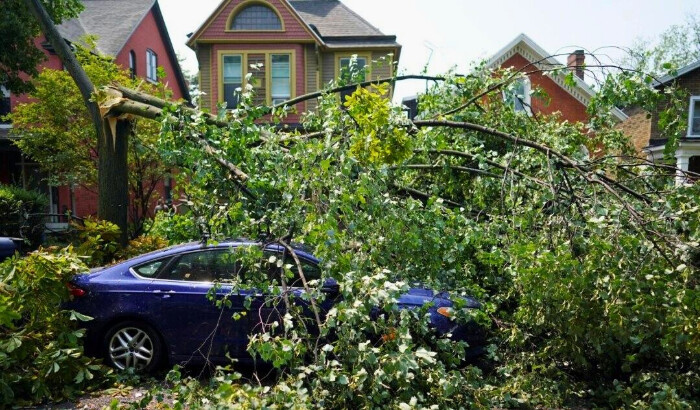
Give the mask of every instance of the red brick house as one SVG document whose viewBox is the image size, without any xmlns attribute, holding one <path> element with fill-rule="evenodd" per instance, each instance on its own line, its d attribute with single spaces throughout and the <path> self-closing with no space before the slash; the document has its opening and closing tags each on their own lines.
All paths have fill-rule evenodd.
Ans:
<svg viewBox="0 0 700 410">
<path fill-rule="evenodd" d="M 258 103 L 276 103 L 321 89 L 330 81 L 337 78 L 342 67 L 348 65 L 351 56 L 356 55 L 358 65 L 364 67 L 369 78 L 390 77 L 394 72 L 401 48 L 394 36 L 385 35 L 339 1 L 333 0 L 224 0 L 203 24 L 191 36 L 187 44 L 195 51 L 199 62 L 200 88 L 204 94 L 200 103 L 202 107 L 214 111 L 224 102 L 229 109 L 235 107 L 237 100 L 236 89 L 244 86 L 249 73 L 255 80 L 256 99 Z M 295 106 L 298 113 L 315 108 L 315 101 L 309 101 Z M 299 123 L 299 114 L 287 117 L 285 123 Z M 386 56 L 387 63 L 377 66 L 371 63 Z"/>
<path fill-rule="evenodd" d="M 557 112 L 561 114 L 561 119 L 566 121 L 588 123 L 586 109 L 595 92 L 584 82 L 584 73 L 585 55 L 582 50 L 578 50 L 568 56 L 566 65 L 574 71 L 575 86 L 566 85 L 565 77 L 567 73 L 561 72 L 554 74 L 549 69 L 565 66 L 525 34 L 521 34 L 491 57 L 486 63 L 486 68 L 493 69 L 513 69 L 528 73 L 527 80 L 518 82 L 514 86 L 515 95 L 503 95 L 512 103 L 515 110 L 530 113 L 550 115 Z M 403 100 L 413 118 L 417 113 L 417 97 L 410 97 Z M 548 96 L 547 100 L 531 96 L 530 91 L 536 88 L 541 90 Z M 615 109 L 613 113 L 620 122 L 628 118 L 622 111 Z"/>
<path fill-rule="evenodd" d="M 97 35 L 97 51 L 104 55 L 112 56 L 119 65 L 131 69 L 135 76 L 143 77 L 147 81 L 156 81 L 156 67 L 162 67 L 166 75 L 162 81 L 172 89 L 174 98 L 190 99 L 187 85 L 168 34 L 157 0 L 83 0 L 84 10 L 78 18 L 67 21 L 57 28 L 69 44 L 78 42 L 86 35 Z M 14 184 L 28 188 L 40 189 L 50 195 L 50 213 L 64 213 L 70 209 L 77 216 L 95 215 L 97 208 L 97 193 L 79 188 L 71 194 L 69 186 L 48 187 L 36 163 L 32 164 L 12 143 L 10 133 L 11 123 L 5 122 L 0 125 L 0 184 Z M 35 43 L 45 52 L 46 61 L 41 65 L 45 68 L 62 69 L 62 63 L 46 40 L 40 37 Z M 10 95 L 3 87 L 0 105 L 0 115 L 8 114 L 17 104 L 28 100 L 26 95 Z"/>
<path fill-rule="evenodd" d="M 690 171 L 700 175 L 700 59 L 679 69 L 675 75 L 667 75 L 659 79 L 653 86 L 661 91 L 665 88 L 672 85 L 687 92 L 688 96 L 687 105 L 682 109 L 687 110 L 688 122 L 685 136 L 680 139 L 675 155 L 676 161 L 675 165 L 680 171 L 677 180 L 679 184 L 688 180 L 682 171 Z M 658 126 L 660 109 L 650 113 L 638 108 L 633 108 L 628 111 L 629 119 L 622 124 L 622 129 L 634 142 L 636 147 L 646 154 L 649 160 L 658 161 L 663 160 L 667 136 L 664 136 Z"/>
<path fill-rule="evenodd" d="M 585 55 L 583 50 L 578 50 L 568 56 L 566 65 L 574 71 L 575 86 L 567 85 L 565 81 L 565 73 L 554 74 L 546 70 L 564 65 L 543 49 L 525 34 L 521 34 L 488 60 L 487 67 L 492 69 L 503 68 L 511 68 L 525 72 L 533 72 L 528 75 L 528 80 L 515 85 L 518 98 L 514 98 L 514 109 L 543 114 L 561 113 L 562 119 L 572 122 L 588 122 L 586 110 L 588 104 L 595 93 L 584 81 L 584 73 Z M 530 90 L 538 88 L 544 91 L 548 97 L 548 101 L 530 96 Z M 626 120 L 626 115 L 619 110 L 615 110 L 613 114 L 621 121 Z"/>
</svg>

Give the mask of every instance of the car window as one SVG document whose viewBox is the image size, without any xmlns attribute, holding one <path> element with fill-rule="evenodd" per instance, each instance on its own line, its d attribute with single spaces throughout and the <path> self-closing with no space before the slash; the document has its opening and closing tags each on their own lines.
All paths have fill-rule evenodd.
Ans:
<svg viewBox="0 0 700 410">
<path fill-rule="evenodd" d="M 230 281 L 236 278 L 238 274 L 240 264 L 238 263 L 236 254 L 229 250 L 210 250 L 184 254 L 170 264 L 163 273 L 159 275 L 159 279 L 178 280 L 182 281 L 199 282 Z"/>
<path fill-rule="evenodd" d="M 137 266 L 132 269 L 138 274 L 138 275 L 142 277 L 149 278 L 155 277 L 159 270 L 167 264 L 167 261 L 171 258 L 165 258 L 154 261 L 150 261 L 146 263 Z"/>
<path fill-rule="evenodd" d="M 299 258 L 304 276 L 307 282 L 315 280 L 321 279 L 321 271 L 317 264 L 302 258 Z M 270 256 L 274 256 L 279 259 L 282 255 L 280 252 L 268 251 L 264 252 L 268 276 L 272 279 L 278 279 L 282 270 L 279 268 L 277 261 L 270 262 Z M 297 267 L 293 258 L 288 255 L 285 259 L 284 264 L 291 265 L 290 269 L 293 275 L 293 278 L 287 280 L 287 284 L 292 287 L 302 287 L 303 285 L 299 276 L 298 273 Z"/>
</svg>

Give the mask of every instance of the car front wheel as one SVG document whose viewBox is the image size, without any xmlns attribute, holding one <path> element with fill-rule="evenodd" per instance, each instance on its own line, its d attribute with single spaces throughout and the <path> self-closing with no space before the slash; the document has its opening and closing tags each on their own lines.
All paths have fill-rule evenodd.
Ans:
<svg viewBox="0 0 700 410">
<path fill-rule="evenodd" d="M 158 337 L 154 330 L 149 326 L 142 323 L 134 322 L 122 322 L 114 326 L 106 333 L 105 342 L 105 357 L 108 364 L 120 370 L 125 370 L 131 368 L 140 373 L 149 373 L 156 369 L 160 361 L 162 354 L 162 346 Z"/>
</svg>

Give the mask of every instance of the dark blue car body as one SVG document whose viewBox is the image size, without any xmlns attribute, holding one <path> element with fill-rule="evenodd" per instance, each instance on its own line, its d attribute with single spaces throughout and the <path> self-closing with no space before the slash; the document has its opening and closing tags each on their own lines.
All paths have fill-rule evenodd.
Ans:
<svg viewBox="0 0 700 410">
<path fill-rule="evenodd" d="M 119 337 L 119 327 L 144 328 L 152 339 L 153 349 L 160 349 L 153 361 L 175 363 L 208 361 L 217 362 L 225 361 L 227 355 L 244 361 L 251 359 L 247 351 L 248 335 L 259 330 L 262 324 L 279 317 L 279 307 L 265 303 L 265 295 L 253 290 L 232 290 L 231 285 L 221 284 L 215 290 L 219 298 L 225 296 L 232 302 L 226 307 L 217 306 L 207 295 L 214 285 L 209 281 L 169 280 L 163 273 L 184 259 L 186 254 L 191 259 L 198 256 L 197 252 L 229 250 L 242 246 L 259 245 L 252 242 L 237 241 L 208 245 L 196 243 L 180 245 L 140 256 L 88 274 L 76 276 L 69 286 L 74 296 L 65 307 L 94 318 L 86 323 L 86 349 L 90 354 L 106 356 L 108 363 L 112 364 L 109 355 L 111 343 L 125 352 L 140 348 L 153 357 L 149 347 L 138 346 L 137 336 L 124 330 Z M 450 334 L 452 339 L 465 341 L 470 344 L 469 355 L 480 354 L 483 344 L 483 332 L 473 323 L 461 324 L 438 312 L 439 307 L 449 308 L 454 305 L 448 294 L 422 288 L 412 288 L 398 299 L 399 308 L 413 308 L 429 304 L 428 311 L 432 328 L 440 335 Z M 295 249 L 296 253 L 303 263 L 315 265 L 319 262 L 314 256 L 301 249 Z M 328 296 L 320 305 L 321 312 L 329 310 L 337 299 Z M 151 277 L 145 277 L 137 273 L 137 269 L 160 270 Z M 464 298 L 466 308 L 480 308 L 479 303 L 470 298 Z M 283 252 L 282 247 L 266 247 L 267 252 Z M 330 279 L 323 285 L 332 289 L 336 282 Z M 246 312 L 236 320 L 232 318 L 235 314 Z M 302 289 L 296 289 L 291 293 L 299 295 Z M 246 306 L 247 297 L 251 303 Z"/>
</svg>

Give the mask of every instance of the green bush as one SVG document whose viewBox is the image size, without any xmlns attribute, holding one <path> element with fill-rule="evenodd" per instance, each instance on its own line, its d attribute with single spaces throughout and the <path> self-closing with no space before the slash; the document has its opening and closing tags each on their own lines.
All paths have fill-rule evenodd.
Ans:
<svg viewBox="0 0 700 410">
<path fill-rule="evenodd" d="M 19 237 L 26 239 L 31 247 L 38 247 L 41 243 L 44 228 L 43 217 L 35 214 L 44 213 L 48 204 L 48 200 L 46 196 L 36 191 L 30 191 L 17 187 L 5 185 L 0 185 L 0 236 Z"/>
<path fill-rule="evenodd" d="M 79 329 L 79 322 L 90 319 L 75 312 L 61 310 L 61 304 L 69 299 L 69 293 L 65 284 L 73 275 L 86 271 L 86 267 L 69 247 L 52 254 L 42 250 L 37 251 L 24 258 L 12 258 L 0 264 L 0 407 L 29 403 L 37 403 L 47 400 L 55 401 L 74 397 L 101 380 L 106 373 L 105 368 L 83 355 L 81 341 L 84 331 Z"/>
<path fill-rule="evenodd" d="M 166 212 L 158 212 L 155 217 L 152 225 L 147 236 L 153 236 L 165 238 L 170 245 L 197 240 L 201 237 L 196 225 L 195 220 L 191 213 L 183 214 L 173 214 Z"/>
<path fill-rule="evenodd" d="M 76 246 L 75 252 L 86 259 L 86 263 L 91 267 L 103 266 L 114 261 L 120 248 L 119 240 L 120 236 L 120 229 L 114 224 L 110 222 L 91 218 L 86 218 L 83 223 L 74 225 L 76 232 L 75 236 L 71 242 Z"/>
</svg>

